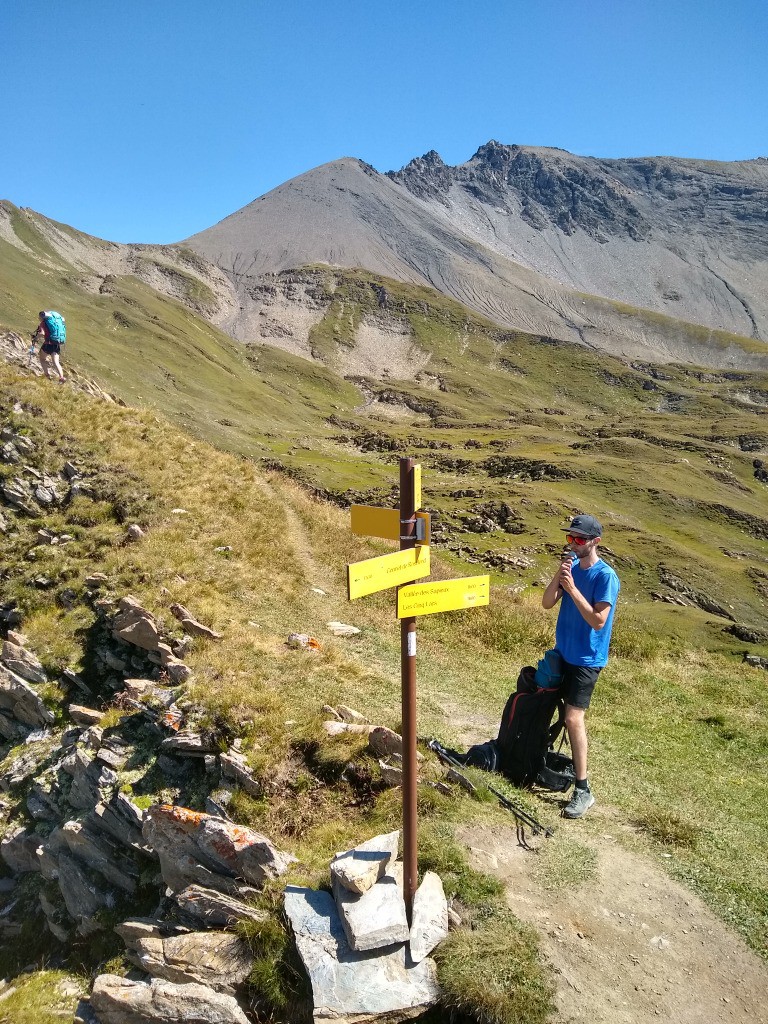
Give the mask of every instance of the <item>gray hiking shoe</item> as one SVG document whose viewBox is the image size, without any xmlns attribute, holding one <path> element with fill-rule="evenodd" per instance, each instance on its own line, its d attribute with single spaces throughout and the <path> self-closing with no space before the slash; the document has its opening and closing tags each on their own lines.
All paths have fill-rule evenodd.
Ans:
<svg viewBox="0 0 768 1024">
<path fill-rule="evenodd" d="M 563 811 L 563 815 L 568 818 L 579 818 L 584 815 L 589 808 L 595 803 L 595 799 L 592 793 L 589 789 L 584 790 L 576 788 L 574 791 L 571 799 L 565 807 Z"/>
</svg>

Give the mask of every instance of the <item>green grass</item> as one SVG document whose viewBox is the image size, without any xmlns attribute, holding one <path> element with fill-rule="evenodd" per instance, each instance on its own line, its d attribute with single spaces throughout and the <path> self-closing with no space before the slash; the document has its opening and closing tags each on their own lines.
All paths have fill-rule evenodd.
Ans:
<svg viewBox="0 0 768 1024">
<path fill-rule="evenodd" d="M 537 955 L 537 942 L 534 930 L 516 920 L 509 911 L 498 909 L 488 916 L 480 929 L 454 931 L 435 953 L 441 990 L 441 1001 L 450 1012 L 465 1013 L 484 1024 L 544 1024 L 554 1010 L 552 981 L 539 965 Z"/>
<path fill-rule="evenodd" d="M 88 991 L 88 979 L 60 970 L 43 970 L 9 979 L 6 991 L 0 991 L 0 1024 L 59 1024 L 63 1018 L 71 1018 L 80 998 L 86 996 Z"/>
</svg>

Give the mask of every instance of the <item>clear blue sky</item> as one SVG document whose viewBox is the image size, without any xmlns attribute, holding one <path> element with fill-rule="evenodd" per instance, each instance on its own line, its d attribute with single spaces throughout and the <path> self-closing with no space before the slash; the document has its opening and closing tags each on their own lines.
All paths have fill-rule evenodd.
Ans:
<svg viewBox="0 0 768 1024">
<path fill-rule="evenodd" d="M 384 172 L 435 148 L 450 165 L 463 162 L 492 137 L 504 143 L 558 146 L 579 154 L 612 157 L 664 154 L 726 160 L 768 156 L 768 1 L 759 0 L 316 0 L 0 0 L 0 37 L 3 41 L 0 196 L 96 235 L 118 241 L 170 242 L 204 229 L 289 178 L 340 156 L 356 156 Z"/>
</svg>

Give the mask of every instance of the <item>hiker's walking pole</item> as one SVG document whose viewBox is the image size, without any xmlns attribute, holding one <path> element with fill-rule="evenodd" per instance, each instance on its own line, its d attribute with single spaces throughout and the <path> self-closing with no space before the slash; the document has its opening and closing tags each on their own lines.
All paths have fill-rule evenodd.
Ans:
<svg viewBox="0 0 768 1024">
<path fill-rule="evenodd" d="M 403 780 L 403 836 L 404 896 L 409 924 L 411 921 L 413 901 L 417 886 L 417 774 L 416 723 L 416 616 L 401 618 L 401 678 L 402 700 Z M 416 546 L 414 467 L 416 463 L 413 458 L 400 458 L 400 550 L 410 549 Z"/>
</svg>

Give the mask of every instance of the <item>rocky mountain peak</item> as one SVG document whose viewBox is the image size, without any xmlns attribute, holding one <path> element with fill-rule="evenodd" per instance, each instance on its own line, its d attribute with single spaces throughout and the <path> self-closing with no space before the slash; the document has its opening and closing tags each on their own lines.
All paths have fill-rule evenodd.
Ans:
<svg viewBox="0 0 768 1024">
<path fill-rule="evenodd" d="M 455 187 L 465 190 L 476 200 L 495 209 L 519 214 L 530 227 L 542 230 L 551 225 L 570 235 L 580 228 L 598 241 L 605 241 L 608 234 L 621 234 L 637 240 L 647 237 L 649 225 L 629 198 L 628 191 L 597 160 L 575 157 L 561 150 L 526 148 L 491 140 L 479 148 L 467 163 L 449 168 L 434 151 L 410 163 L 400 171 L 389 176 L 421 199 L 438 199 L 446 205 L 449 192 Z"/>
</svg>

